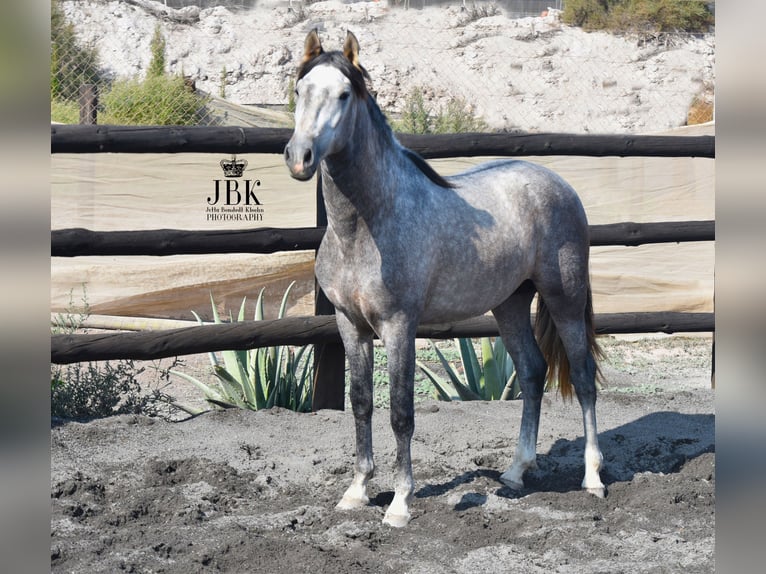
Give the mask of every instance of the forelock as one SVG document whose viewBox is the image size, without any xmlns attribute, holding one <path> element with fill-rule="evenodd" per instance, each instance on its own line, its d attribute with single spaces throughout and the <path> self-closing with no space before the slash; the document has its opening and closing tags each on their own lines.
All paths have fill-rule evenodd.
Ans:
<svg viewBox="0 0 766 574">
<path fill-rule="evenodd" d="M 324 52 L 317 56 L 303 63 L 298 70 L 297 81 L 301 79 L 317 66 L 322 65 L 330 65 L 339 70 L 351 83 L 356 95 L 362 98 L 366 97 L 368 93 L 366 81 L 369 76 L 364 68 L 355 66 L 339 51 L 332 51 L 330 52 Z"/>
</svg>

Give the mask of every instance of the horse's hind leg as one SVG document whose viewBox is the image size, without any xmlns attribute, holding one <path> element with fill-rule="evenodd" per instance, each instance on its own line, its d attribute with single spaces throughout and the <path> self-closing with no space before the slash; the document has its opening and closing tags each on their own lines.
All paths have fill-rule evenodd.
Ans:
<svg viewBox="0 0 766 574">
<path fill-rule="evenodd" d="M 523 404 L 522 418 L 519 439 L 511 466 L 500 477 L 501 482 L 514 489 L 523 489 L 523 474 L 527 469 L 536 468 L 536 447 L 546 368 L 545 360 L 535 340 L 530 321 L 530 305 L 536 291 L 531 282 L 526 281 L 503 303 L 493 310 L 504 343 L 514 362 L 522 394 Z"/>
<path fill-rule="evenodd" d="M 596 366 L 595 359 L 589 347 L 585 321 L 570 319 L 559 320 L 557 328 L 570 362 L 570 377 L 582 410 L 585 439 L 585 450 L 584 454 L 585 470 L 582 488 L 599 497 L 605 497 L 605 488 L 600 477 L 600 472 L 603 462 L 603 456 L 599 447 L 596 417 L 596 386 L 595 382 Z"/>
<path fill-rule="evenodd" d="M 337 505 L 338 509 L 352 509 L 366 506 L 369 501 L 367 494 L 367 484 L 374 474 L 371 421 L 373 408 L 373 386 L 372 382 L 373 362 L 373 353 L 372 334 L 360 332 L 340 311 L 337 315 L 337 323 L 344 345 L 350 367 L 350 394 L 356 429 L 356 452 L 355 473 L 351 484 Z"/>
<path fill-rule="evenodd" d="M 599 447 L 596 418 L 596 386 L 595 381 L 597 368 L 588 331 L 593 328 L 589 321 L 590 308 L 586 306 L 586 297 L 590 298 L 587 276 L 580 283 L 587 289 L 579 290 L 577 297 L 566 297 L 558 289 L 548 294 L 541 290 L 541 295 L 556 327 L 557 334 L 569 360 L 570 378 L 582 410 L 585 439 L 585 450 L 584 454 L 585 470 L 582 488 L 599 497 L 605 496 L 605 488 L 600 477 L 600 472 L 603 462 L 603 456 Z"/>
</svg>

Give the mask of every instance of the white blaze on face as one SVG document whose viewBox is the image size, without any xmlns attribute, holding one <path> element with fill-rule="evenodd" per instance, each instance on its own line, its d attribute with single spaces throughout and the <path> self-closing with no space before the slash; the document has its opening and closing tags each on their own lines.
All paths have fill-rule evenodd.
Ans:
<svg viewBox="0 0 766 574">
<path fill-rule="evenodd" d="M 334 137 L 351 97 L 352 89 L 351 82 L 336 67 L 321 65 L 312 70 L 298 82 L 296 87 L 297 95 L 295 118 L 295 133 L 314 141 L 314 145 L 319 155 L 323 151 L 327 152 Z"/>
</svg>

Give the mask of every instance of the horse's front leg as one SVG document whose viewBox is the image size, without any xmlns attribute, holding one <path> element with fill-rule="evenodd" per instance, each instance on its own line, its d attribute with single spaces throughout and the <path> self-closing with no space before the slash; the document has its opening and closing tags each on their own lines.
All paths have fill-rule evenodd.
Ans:
<svg viewBox="0 0 766 574">
<path fill-rule="evenodd" d="M 373 386 L 372 382 L 373 362 L 373 354 L 372 333 L 359 331 L 340 311 L 337 315 L 337 323 L 344 345 L 350 369 L 350 395 L 356 430 L 356 452 L 355 473 L 351 484 L 337 505 L 338 509 L 353 509 L 365 506 L 370 502 L 367 493 L 367 484 L 374 474 L 372 436 Z"/>
<path fill-rule="evenodd" d="M 415 361 L 415 332 L 418 324 L 410 318 L 400 322 L 392 321 L 383 330 L 382 336 L 387 352 L 390 394 L 390 419 L 396 442 L 396 472 L 394 498 L 384 517 L 383 523 L 396 527 L 405 527 L 411 518 L 409 507 L 414 491 L 414 482 L 412 474 L 411 453 L 411 441 L 414 430 L 414 383 Z"/>
</svg>

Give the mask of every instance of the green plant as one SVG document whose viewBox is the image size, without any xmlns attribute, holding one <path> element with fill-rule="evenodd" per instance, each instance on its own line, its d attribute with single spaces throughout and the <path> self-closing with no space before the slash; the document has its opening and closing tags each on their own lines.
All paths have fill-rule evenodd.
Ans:
<svg viewBox="0 0 766 574">
<path fill-rule="evenodd" d="M 587 30 L 601 29 L 606 28 L 608 4 L 608 0 L 568 0 L 565 4 L 561 17 L 564 22 L 571 25 L 579 26 Z"/>
<path fill-rule="evenodd" d="M 132 79 L 115 81 L 111 87 L 101 98 L 104 110 L 100 117 L 100 123 L 109 124 L 141 125 L 194 125 L 200 123 L 207 100 L 190 90 L 181 75 L 163 76 L 149 76 L 143 81 Z"/>
<path fill-rule="evenodd" d="M 151 57 L 147 72 L 147 77 L 157 77 L 165 75 L 165 59 L 166 41 L 162 33 L 161 28 L 159 23 L 157 23 L 154 32 L 150 45 Z"/>
<path fill-rule="evenodd" d="M 488 128 L 486 122 L 480 117 L 475 115 L 475 105 L 468 103 L 464 98 L 456 97 L 448 101 L 443 111 L 438 114 L 435 119 L 435 133 L 455 133 L 478 132 L 484 131 Z"/>
<path fill-rule="evenodd" d="M 420 369 L 433 384 L 439 399 L 449 401 L 456 399 L 463 400 L 499 400 L 516 399 L 521 395 L 513 362 L 506 350 L 500 337 L 496 337 L 494 342 L 489 338 L 482 338 L 480 342 L 481 352 L 481 362 L 477 355 L 472 340 L 467 338 L 455 339 L 455 343 L 461 362 L 461 369 L 455 369 L 438 347 L 431 341 L 432 347 L 448 376 L 449 382 L 438 375 L 418 359 L 417 364 Z M 454 388 L 456 394 L 450 393 L 449 384 Z"/>
<path fill-rule="evenodd" d="M 396 131 L 415 134 L 426 134 L 459 133 L 484 131 L 488 128 L 486 122 L 480 117 L 475 115 L 475 106 L 464 99 L 459 97 L 454 97 L 449 100 L 444 107 L 435 110 L 426 104 L 421 86 L 412 89 L 406 98 L 400 120 L 394 123 Z"/>
<path fill-rule="evenodd" d="M 137 365 L 133 360 L 122 360 L 115 362 L 93 362 L 64 365 L 51 364 L 51 416 L 65 419 L 87 420 L 120 414 L 142 414 L 150 416 L 170 415 L 175 409 L 191 412 L 186 408 L 173 402 L 172 398 L 163 392 L 160 385 L 169 381 L 169 371 L 179 362 L 175 359 L 170 367 L 163 368 L 158 361 L 150 366 L 155 372 L 154 381 L 147 381 L 145 376 L 143 386 L 139 379 L 146 371 L 147 367 Z M 73 291 L 70 291 L 67 312 L 57 314 L 51 328 L 52 334 L 71 334 L 83 327 L 90 313 L 86 288 L 83 284 L 80 305 L 75 305 Z"/>
<path fill-rule="evenodd" d="M 73 24 L 67 22 L 58 0 L 51 0 L 50 31 L 51 52 L 50 69 L 50 83 L 51 99 L 61 101 L 77 101 L 81 84 L 96 83 L 100 80 L 98 61 L 98 55 L 95 47 L 84 45 L 78 40 Z"/>
<path fill-rule="evenodd" d="M 215 385 L 205 383 L 187 374 L 175 370 L 171 373 L 191 382 L 203 392 L 207 401 L 214 405 L 224 408 L 236 407 L 257 410 L 278 406 L 300 412 L 311 411 L 314 373 L 313 360 L 313 346 L 308 345 L 297 349 L 287 346 L 277 346 L 241 351 L 226 351 L 222 352 L 223 366 L 218 360 L 214 352 L 209 354 L 212 368 L 217 381 Z M 264 288 L 257 298 L 254 320 L 263 320 L 263 302 Z M 295 283 L 293 281 L 283 295 L 278 317 L 282 318 L 285 312 L 288 296 Z M 240 307 L 237 321 L 242 322 L 245 316 L 246 297 Z M 214 323 L 222 323 L 211 294 Z M 198 314 L 194 313 L 198 321 L 203 323 Z"/>
<path fill-rule="evenodd" d="M 654 33 L 685 32 L 706 32 L 714 22 L 714 17 L 709 8 L 709 3 L 705 0 L 566 0 L 561 19 L 566 23 L 579 26 L 589 30 L 605 29 L 615 32 L 641 32 Z"/>
<path fill-rule="evenodd" d="M 185 409 L 173 403 L 173 399 L 156 387 L 150 393 L 144 392 L 139 377 L 146 372 L 146 367 L 137 365 L 133 360 L 122 360 L 115 362 L 91 362 L 52 367 L 51 392 L 51 415 L 60 418 L 78 420 L 88 420 L 122 414 L 141 414 L 151 416 L 167 414 L 174 408 Z M 158 379 L 167 381 L 170 368 L 161 368 L 158 364 L 154 364 Z"/>
<path fill-rule="evenodd" d="M 165 69 L 165 55 L 166 43 L 158 23 L 150 44 L 151 57 L 145 80 L 123 79 L 115 81 L 100 99 L 103 109 L 99 123 L 110 124 L 141 125 L 196 125 L 202 120 L 209 98 L 200 96 L 187 83 L 182 74 L 166 74 Z"/>
<path fill-rule="evenodd" d="M 400 120 L 396 124 L 397 131 L 415 134 L 424 134 L 431 133 L 433 120 L 431 110 L 426 106 L 421 89 L 413 88 L 405 99 L 404 108 Z"/>
<path fill-rule="evenodd" d="M 66 124 L 77 124 L 79 121 L 79 105 L 75 102 L 56 99 L 51 99 L 51 121 Z"/>
</svg>

